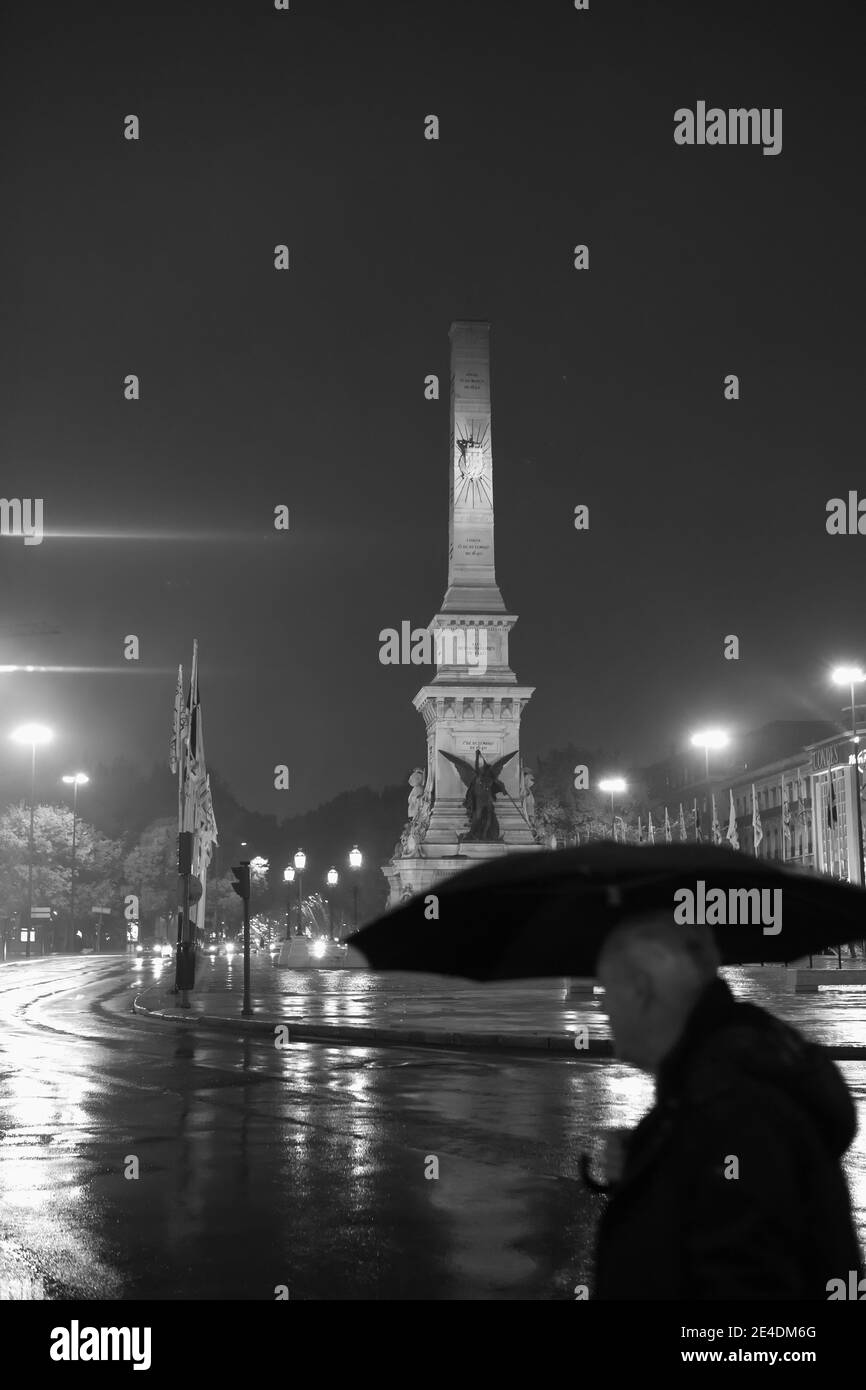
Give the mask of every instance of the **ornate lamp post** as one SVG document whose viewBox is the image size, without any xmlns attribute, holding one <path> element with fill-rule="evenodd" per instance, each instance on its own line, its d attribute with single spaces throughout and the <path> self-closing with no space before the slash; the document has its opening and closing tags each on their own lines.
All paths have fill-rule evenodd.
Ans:
<svg viewBox="0 0 866 1390">
<path fill-rule="evenodd" d="M 64 775 L 62 779 L 64 783 L 73 785 L 73 813 L 72 836 L 72 856 L 70 890 L 70 933 L 73 945 L 75 936 L 75 889 L 77 805 L 78 786 L 89 783 L 89 777 L 85 774 L 81 772 L 69 775 Z"/>
<path fill-rule="evenodd" d="M 301 848 L 295 854 L 293 859 L 294 867 L 297 873 L 298 881 L 298 902 L 296 932 L 297 936 L 302 934 L 302 894 L 303 874 L 306 863 L 306 855 Z"/>
<path fill-rule="evenodd" d="M 362 854 L 357 845 L 350 851 L 349 858 L 350 868 L 354 871 L 353 876 L 353 918 L 354 930 L 358 931 L 358 903 L 359 889 L 358 872 L 362 866 L 363 858 Z"/>
<path fill-rule="evenodd" d="M 333 867 L 327 872 L 327 883 L 330 889 L 337 885 L 339 877 L 337 870 Z M 334 941 L 333 916 L 333 906 L 331 894 L 329 893 L 328 899 L 330 939 Z"/>
<path fill-rule="evenodd" d="M 52 731 L 43 725 L 35 724 L 26 724 L 15 730 L 11 736 L 13 740 L 21 744 L 30 745 L 32 754 L 29 835 L 28 892 L 28 905 L 26 927 L 26 959 L 31 958 L 30 941 L 32 926 L 32 888 L 34 845 L 34 817 L 36 758 L 36 747 L 49 742 L 53 736 Z"/>
</svg>

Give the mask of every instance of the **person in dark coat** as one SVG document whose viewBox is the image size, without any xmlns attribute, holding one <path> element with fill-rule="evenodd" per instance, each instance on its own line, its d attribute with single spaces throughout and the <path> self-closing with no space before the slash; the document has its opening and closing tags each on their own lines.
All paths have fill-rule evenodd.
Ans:
<svg viewBox="0 0 866 1390">
<path fill-rule="evenodd" d="M 598 1299 L 790 1299 L 827 1300 L 829 1283 L 863 1271 L 841 1159 L 857 1130 L 855 1108 L 844 1080 L 825 1050 L 755 1005 L 737 1002 L 718 972 L 719 956 L 710 928 L 675 924 L 667 914 L 616 928 L 602 949 L 598 970 L 619 1058 L 656 1075 L 656 1104 L 623 1143 L 619 1164 L 608 1171 L 609 1197 L 600 1225 L 591 1297 Z"/>
</svg>

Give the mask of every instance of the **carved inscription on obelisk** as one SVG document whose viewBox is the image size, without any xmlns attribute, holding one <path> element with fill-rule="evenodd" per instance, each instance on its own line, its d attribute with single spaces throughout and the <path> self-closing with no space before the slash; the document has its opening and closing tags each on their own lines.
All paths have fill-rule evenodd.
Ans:
<svg viewBox="0 0 866 1390">
<path fill-rule="evenodd" d="M 494 561 L 493 464 L 492 458 L 489 323 L 460 321 L 452 324 L 450 332 L 451 348 L 451 466 L 449 524 L 449 576 L 444 611 L 466 608 L 505 611 L 496 583 Z"/>
</svg>

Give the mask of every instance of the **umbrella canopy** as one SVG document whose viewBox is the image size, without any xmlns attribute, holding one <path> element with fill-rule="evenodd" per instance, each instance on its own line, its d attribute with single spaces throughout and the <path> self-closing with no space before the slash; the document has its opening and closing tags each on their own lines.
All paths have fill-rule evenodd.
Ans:
<svg viewBox="0 0 866 1390">
<path fill-rule="evenodd" d="M 421 971 L 485 981 L 539 977 L 595 975 L 597 957 L 606 936 L 619 923 L 661 911 L 670 912 L 674 921 L 708 922 L 715 934 L 723 964 L 792 961 L 834 945 L 866 937 L 866 892 L 820 874 L 784 868 L 766 860 L 706 844 L 627 845 L 602 842 L 569 850 L 511 855 L 461 871 L 425 894 L 419 894 L 349 938 L 375 970 Z"/>
</svg>

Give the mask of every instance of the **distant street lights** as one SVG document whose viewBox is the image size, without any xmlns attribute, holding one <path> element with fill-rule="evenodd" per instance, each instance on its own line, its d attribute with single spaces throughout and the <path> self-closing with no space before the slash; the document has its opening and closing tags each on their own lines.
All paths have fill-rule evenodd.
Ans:
<svg viewBox="0 0 866 1390">
<path fill-rule="evenodd" d="M 287 900 L 285 940 L 289 941 L 291 930 L 291 893 L 289 893 Z M 284 870 L 284 882 L 289 885 L 295 880 L 295 870 L 291 865 Z"/>
<path fill-rule="evenodd" d="M 859 666 L 839 666 L 832 673 L 832 679 L 835 684 L 849 686 L 851 697 L 851 712 L 854 776 L 854 796 L 856 811 L 856 826 L 858 857 L 858 872 L 854 882 L 861 885 L 863 881 L 863 837 L 858 750 L 859 740 L 857 725 L 855 697 L 855 686 L 866 680 L 866 672 Z M 851 877 L 849 864 L 849 881 Z"/>
<path fill-rule="evenodd" d="M 616 840 L 616 822 L 614 798 L 617 793 L 624 793 L 627 789 L 627 782 L 621 777 L 605 779 L 598 782 L 598 787 L 600 791 L 610 793 L 611 803 L 612 833 L 614 841 Z"/>
<path fill-rule="evenodd" d="M 356 844 L 350 852 L 349 857 L 350 868 L 355 871 L 353 877 L 353 916 L 354 930 L 357 931 L 358 927 L 358 903 L 359 887 L 358 872 L 362 866 L 363 858 L 362 853 Z"/>
<path fill-rule="evenodd" d="M 28 905 L 26 927 L 26 959 L 31 958 L 30 943 L 32 925 L 32 889 L 34 846 L 34 816 L 36 757 L 36 748 L 49 742 L 53 736 L 52 731 L 45 726 L 33 723 L 19 726 L 11 735 L 13 741 L 30 746 L 32 751 L 29 839 L 28 888 Z"/>
<path fill-rule="evenodd" d="M 69 775 L 64 775 L 62 779 L 63 783 L 73 785 L 72 857 L 70 891 L 70 928 L 68 941 L 74 945 L 75 935 L 75 879 L 76 857 L 76 826 L 78 786 L 89 783 L 89 777 L 81 772 Z"/>
<path fill-rule="evenodd" d="M 306 855 L 301 848 L 295 854 L 293 858 L 294 867 L 297 873 L 298 879 L 298 912 L 296 928 L 296 934 L 302 935 L 302 894 L 303 874 L 306 864 Z"/>
<path fill-rule="evenodd" d="M 330 889 L 337 885 L 339 877 L 337 869 L 333 867 L 328 870 L 327 876 L 327 883 Z M 329 892 L 328 899 L 330 938 L 334 940 L 332 895 Z"/>
</svg>

